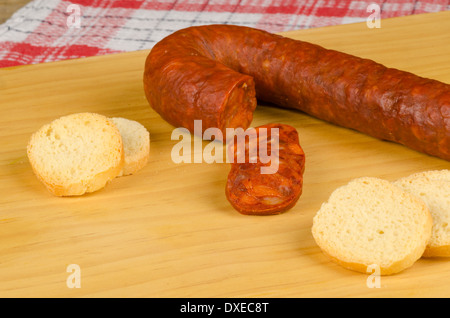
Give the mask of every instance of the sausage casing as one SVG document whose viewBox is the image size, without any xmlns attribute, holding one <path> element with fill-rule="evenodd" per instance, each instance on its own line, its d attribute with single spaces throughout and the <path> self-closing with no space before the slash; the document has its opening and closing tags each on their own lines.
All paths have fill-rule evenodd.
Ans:
<svg viewBox="0 0 450 318">
<path fill-rule="evenodd" d="M 229 25 L 206 25 L 179 30 L 156 44 L 147 57 L 144 75 L 144 90 L 151 106 L 166 120 L 173 125 L 185 127 L 193 131 L 193 119 L 202 119 L 204 130 L 212 126 L 220 129 L 240 127 L 248 128 L 252 120 L 257 98 L 287 108 L 297 109 L 328 122 L 356 130 L 380 139 L 396 142 L 424 153 L 450 160 L 450 85 L 384 66 L 371 60 L 324 48 L 311 43 L 295 40 L 252 28 Z"/>
</svg>

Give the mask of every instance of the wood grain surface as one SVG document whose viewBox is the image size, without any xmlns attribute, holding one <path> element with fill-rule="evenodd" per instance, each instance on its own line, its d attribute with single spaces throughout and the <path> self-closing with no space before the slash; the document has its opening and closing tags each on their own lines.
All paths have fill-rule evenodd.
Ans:
<svg viewBox="0 0 450 318">
<path fill-rule="evenodd" d="M 420 259 L 410 268 L 394 276 L 380 277 L 380 288 L 369 288 L 366 275 L 347 270 L 329 261 L 316 245 L 311 234 L 312 217 L 334 189 L 356 177 L 371 176 L 393 180 L 421 170 L 450 168 L 449 162 L 419 153 L 397 144 L 386 142 L 312 118 L 300 112 L 259 105 L 255 113 L 254 126 L 270 122 L 286 123 L 296 127 L 307 158 L 303 195 L 293 209 L 281 215 L 262 217 L 239 215 L 226 201 L 224 189 L 229 167 L 226 163 L 173 163 L 170 150 L 179 140 L 171 140 L 172 126 L 161 119 L 149 106 L 143 94 L 142 79 L 144 61 L 148 51 L 134 52 L 43 64 L 0 69 L 0 261 L 0 297 L 394 297 L 450 297 L 450 264 L 448 259 Z M 26 156 L 26 146 L 31 134 L 44 124 L 62 115 L 85 111 L 124 117 L 141 122 L 151 133 L 151 162 L 135 176 L 117 178 L 101 191 L 80 197 L 65 198 L 53 197 L 35 177 Z M 375 60 L 384 64 L 450 83 L 450 11 L 382 20 L 380 29 L 370 29 L 363 23 L 290 32 L 285 35 Z M 71 263 L 80 267 L 80 288 L 71 288 L 67 283 Z"/>
<path fill-rule="evenodd" d="M 32 2 L 29 0 L 0 0 L 0 24 L 4 23 L 7 19 L 8 19 L 18 10 L 30 2 Z"/>
</svg>

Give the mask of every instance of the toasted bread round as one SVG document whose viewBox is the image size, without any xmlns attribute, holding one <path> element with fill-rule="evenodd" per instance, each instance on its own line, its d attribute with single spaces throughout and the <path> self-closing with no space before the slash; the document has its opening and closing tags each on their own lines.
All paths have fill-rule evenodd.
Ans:
<svg viewBox="0 0 450 318">
<path fill-rule="evenodd" d="M 423 256 L 426 257 L 450 257 L 450 170 L 435 170 L 416 173 L 401 179 L 397 180 L 394 184 L 402 189 L 415 195 L 424 201 L 427 205 L 431 213 L 433 220 L 433 225 L 431 237 L 425 250 Z"/>
<path fill-rule="evenodd" d="M 423 201 L 393 185 L 388 181 L 376 178 L 365 177 L 356 179 L 334 191 L 327 202 L 323 203 L 313 220 L 312 233 L 316 242 L 323 252 L 337 263 L 349 269 L 368 274 L 368 268 L 374 266 L 379 269 L 378 273 L 383 276 L 397 273 L 413 265 L 422 255 L 431 234 L 432 222 L 431 214 Z"/>
<path fill-rule="evenodd" d="M 119 117 L 110 118 L 120 131 L 124 147 L 124 156 L 125 156 L 123 168 L 119 176 L 124 176 L 134 174 L 148 163 L 150 154 L 150 135 L 146 128 L 143 125 L 136 121 Z"/>
<path fill-rule="evenodd" d="M 124 157 L 122 139 L 119 131 L 112 121 L 103 115 L 92 113 L 77 113 L 61 117 L 42 127 L 32 135 L 27 147 L 27 152 L 29 160 L 34 172 L 52 194 L 59 196 L 74 196 L 96 191 L 102 188 L 122 171 Z"/>
</svg>

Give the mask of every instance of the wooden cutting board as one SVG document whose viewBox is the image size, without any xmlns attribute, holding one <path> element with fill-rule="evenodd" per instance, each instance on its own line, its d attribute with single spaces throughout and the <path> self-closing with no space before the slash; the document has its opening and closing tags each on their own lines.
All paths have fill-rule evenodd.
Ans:
<svg viewBox="0 0 450 318">
<path fill-rule="evenodd" d="M 161 119 L 148 105 L 142 90 L 143 63 L 149 51 L 127 53 L 27 66 L 0 69 L 0 268 L 0 297 L 377 297 L 450 297 L 450 259 L 420 259 L 411 268 L 393 276 L 381 277 L 379 288 L 370 288 L 367 275 L 349 271 L 327 260 L 315 243 L 311 234 L 312 217 L 334 189 L 357 177 L 370 176 L 393 180 L 421 170 L 450 168 L 450 163 L 414 151 L 400 145 L 378 140 L 350 130 L 331 125 L 296 111 L 283 110 L 260 105 L 255 112 L 254 126 L 270 122 L 286 123 L 296 127 L 307 158 L 303 195 L 293 209 L 283 215 L 260 217 L 239 215 L 226 201 L 224 189 L 229 167 L 226 163 L 173 163 L 170 150 L 179 140 L 171 140 L 172 126 Z M 86 111 L 129 118 L 140 122 L 151 132 L 151 162 L 135 176 L 117 178 L 101 191 L 80 197 L 66 198 L 53 197 L 34 176 L 26 156 L 26 146 L 31 134 L 44 124 L 62 115 Z M 285 35 L 375 60 L 384 64 L 450 83 L 450 11 L 382 20 L 380 29 L 370 29 L 363 23 L 289 32 Z M 69 283 L 81 283 L 78 289 Z M 79 269 L 72 272 L 73 263 Z"/>
</svg>

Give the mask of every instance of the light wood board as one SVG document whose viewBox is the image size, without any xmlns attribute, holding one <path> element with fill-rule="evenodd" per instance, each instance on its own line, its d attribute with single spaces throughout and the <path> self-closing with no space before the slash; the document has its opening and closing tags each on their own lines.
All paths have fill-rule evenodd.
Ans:
<svg viewBox="0 0 450 318">
<path fill-rule="evenodd" d="M 193 163 L 175 164 L 171 158 L 171 149 L 179 140 L 171 140 L 172 126 L 161 119 L 149 106 L 143 94 L 142 83 L 143 64 L 148 51 L 134 52 L 28 66 L 0 69 L 0 297 L 445 297 L 450 296 L 450 261 L 445 259 L 420 259 L 411 268 L 393 276 L 381 277 L 380 288 L 368 288 L 366 275 L 347 270 L 329 261 L 316 245 L 311 234 L 312 217 L 334 189 L 357 177 L 372 176 L 393 180 L 421 170 L 450 168 L 449 162 L 419 153 L 397 144 L 381 141 L 350 130 L 331 125 L 298 112 L 260 105 L 255 112 L 254 126 L 270 122 L 286 123 L 296 127 L 307 157 L 303 194 L 295 207 L 283 215 L 260 217 L 239 215 L 226 201 L 224 189 L 229 167 L 226 163 Z M 129 118 L 141 122 L 151 133 L 151 162 L 136 175 L 116 179 L 101 191 L 85 196 L 70 198 L 53 197 L 35 177 L 26 156 L 26 146 L 31 134 L 44 124 L 62 115 L 86 111 Z M 382 20 L 380 29 L 370 29 L 363 23 L 290 32 L 285 35 L 378 61 L 384 64 L 450 83 L 450 11 Z M 71 263 L 80 267 L 81 288 L 69 288 L 66 282 L 70 274 L 67 269 Z"/>
</svg>

